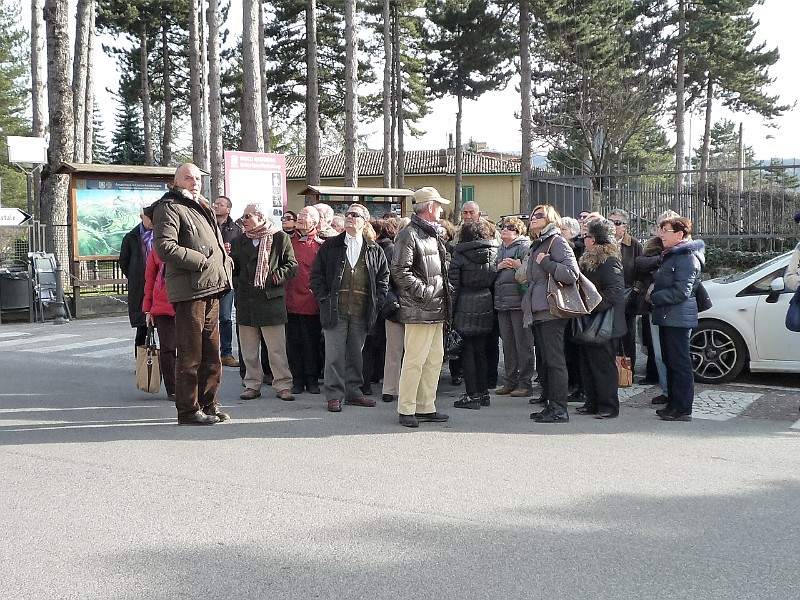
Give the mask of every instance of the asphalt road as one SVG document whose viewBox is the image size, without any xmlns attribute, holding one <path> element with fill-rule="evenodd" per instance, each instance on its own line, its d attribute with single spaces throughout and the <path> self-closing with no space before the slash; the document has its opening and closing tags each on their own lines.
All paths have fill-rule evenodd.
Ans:
<svg viewBox="0 0 800 600">
<path fill-rule="evenodd" d="M 691 423 L 663 423 L 638 399 L 646 390 L 629 395 L 618 420 L 602 421 L 576 415 L 568 425 L 533 424 L 526 399 L 493 398 L 492 406 L 478 411 L 456 411 L 451 405 L 458 392 L 443 382 L 438 407 L 451 414 L 451 421 L 410 430 L 398 426 L 394 405 L 380 403 L 376 408 L 346 407 L 341 414 L 327 414 L 322 397 L 303 394 L 294 402 L 281 402 L 266 385 L 263 398 L 244 403 L 237 370 L 226 368 L 220 398 L 233 420 L 213 427 L 177 427 L 173 406 L 161 396 L 144 395 L 134 389 L 132 330 L 119 318 L 56 326 L 13 324 L 0 326 L 0 501 L 4 509 L 0 540 L 0 595 L 3 599 L 264 598 L 352 598 L 733 599 L 796 598 L 800 483 L 800 431 L 791 419 L 742 414 L 724 420 L 697 418 Z M 800 403 L 800 395 L 789 389 L 787 402 Z"/>
</svg>

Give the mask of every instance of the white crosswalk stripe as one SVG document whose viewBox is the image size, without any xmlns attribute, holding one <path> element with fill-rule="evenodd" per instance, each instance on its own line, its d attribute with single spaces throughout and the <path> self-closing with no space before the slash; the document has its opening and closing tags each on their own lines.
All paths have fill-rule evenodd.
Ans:
<svg viewBox="0 0 800 600">
<path fill-rule="evenodd" d="M 47 346 L 39 348 L 28 348 L 19 350 L 22 352 L 52 353 L 68 350 L 71 350 L 92 347 L 112 344 L 123 341 L 129 341 L 122 338 L 102 338 L 95 340 L 81 340 L 73 343 L 51 346 Z"/>
<path fill-rule="evenodd" d="M 45 344 L 52 341 L 80 337 L 76 334 L 53 334 L 55 335 L 42 336 L 38 336 L 30 338 L 6 340 L 0 341 L 0 348 L 14 347 L 24 345 L 30 345 L 40 343 Z"/>
<path fill-rule="evenodd" d="M 14 338 L 26 336 L 28 336 L 31 334 L 28 332 L 3 332 L 1 333 L 0 334 L 0 339 L 9 338 Z"/>
<path fill-rule="evenodd" d="M 127 354 L 132 354 L 132 349 L 130 345 L 130 339 L 125 340 L 126 344 L 127 345 L 118 347 L 105 349 L 86 353 L 78 353 L 77 356 L 93 358 L 103 358 Z"/>
</svg>

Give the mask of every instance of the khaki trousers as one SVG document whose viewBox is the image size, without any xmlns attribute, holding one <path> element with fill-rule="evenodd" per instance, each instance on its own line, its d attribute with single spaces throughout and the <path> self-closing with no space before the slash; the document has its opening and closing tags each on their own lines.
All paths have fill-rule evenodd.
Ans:
<svg viewBox="0 0 800 600">
<path fill-rule="evenodd" d="M 399 392 L 398 387 L 403 357 L 404 345 L 404 325 L 389 320 L 385 320 L 386 341 L 384 371 L 382 394 L 397 396 Z"/>
<path fill-rule="evenodd" d="M 434 324 L 406 324 L 404 339 L 405 352 L 402 364 L 399 386 L 398 414 L 406 415 L 432 413 L 436 411 L 435 404 L 436 394 L 444 355 L 443 340 L 443 322 Z"/>
<path fill-rule="evenodd" d="M 254 327 L 239 324 L 239 334 L 238 332 L 242 355 L 246 371 L 244 382 L 246 388 L 260 391 L 263 380 L 263 371 L 260 358 L 261 341 L 262 335 L 268 350 L 268 362 L 273 375 L 273 388 L 277 391 L 291 388 L 292 377 L 289 369 L 286 348 L 286 342 L 285 325 Z"/>
</svg>

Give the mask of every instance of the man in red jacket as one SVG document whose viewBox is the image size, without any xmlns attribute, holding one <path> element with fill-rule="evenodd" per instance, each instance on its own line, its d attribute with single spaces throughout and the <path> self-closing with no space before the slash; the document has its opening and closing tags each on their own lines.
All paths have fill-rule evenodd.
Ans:
<svg viewBox="0 0 800 600">
<path fill-rule="evenodd" d="M 291 391 L 294 395 L 307 391 L 313 394 L 320 394 L 318 379 L 320 368 L 320 353 L 321 327 L 319 315 L 319 307 L 310 288 L 310 278 L 313 262 L 323 242 L 318 235 L 319 213 L 314 206 L 305 206 L 297 216 L 295 232 L 292 236 L 291 241 L 298 264 L 297 274 L 285 285 L 288 320 L 286 327 L 288 361 L 293 380 Z"/>
</svg>

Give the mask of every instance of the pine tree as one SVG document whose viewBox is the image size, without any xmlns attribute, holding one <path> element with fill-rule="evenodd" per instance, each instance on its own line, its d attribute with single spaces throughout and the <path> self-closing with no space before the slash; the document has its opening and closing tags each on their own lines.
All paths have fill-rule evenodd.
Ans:
<svg viewBox="0 0 800 600">
<path fill-rule="evenodd" d="M 93 131 L 92 158 L 91 162 L 97 164 L 107 164 L 111 163 L 110 151 L 106 140 L 105 131 L 105 125 L 103 121 L 96 100 L 93 104 Z"/>
<path fill-rule="evenodd" d="M 145 147 L 141 129 L 141 116 L 139 107 L 121 98 L 121 106 L 116 115 L 116 128 L 112 136 L 111 147 L 109 154 L 111 164 L 145 165 Z"/>
<path fill-rule="evenodd" d="M 12 0 L 1 0 L 0 5 L 0 98 L 4 98 L 0 105 L 0 179 L 2 179 L 2 194 L 0 201 L 3 206 L 25 207 L 27 203 L 25 175 L 8 163 L 7 136 L 23 136 L 30 135 L 30 124 L 25 115 L 28 93 L 28 59 L 27 36 L 24 30 L 18 27 L 21 19 L 19 2 Z"/>
</svg>

